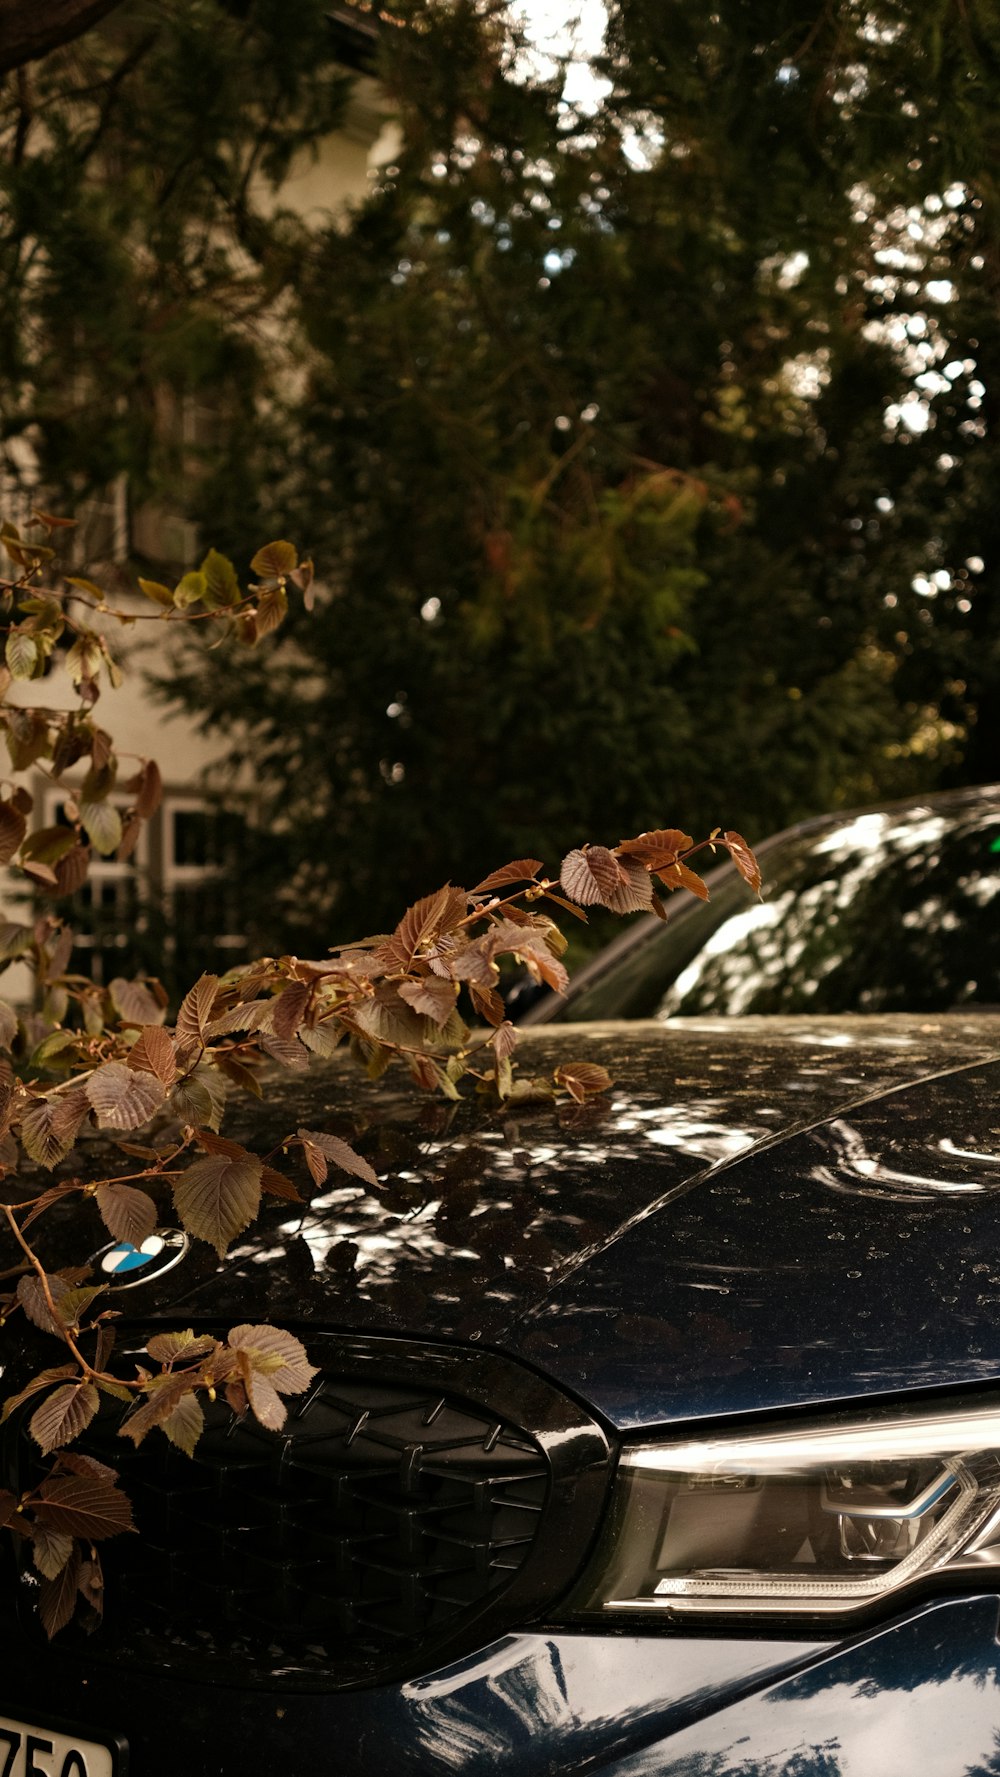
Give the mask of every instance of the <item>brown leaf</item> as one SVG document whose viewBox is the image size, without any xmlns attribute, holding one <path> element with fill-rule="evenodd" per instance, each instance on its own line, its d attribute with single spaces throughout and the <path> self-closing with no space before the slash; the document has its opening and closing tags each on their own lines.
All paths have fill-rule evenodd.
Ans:
<svg viewBox="0 0 1000 1777">
<path fill-rule="evenodd" d="M 208 1153 L 224 1155 L 232 1159 L 251 1159 L 257 1157 L 243 1145 L 210 1129 L 195 1129 L 194 1140 Z"/>
<path fill-rule="evenodd" d="M 122 838 L 115 855 L 117 862 L 126 861 L 133 855 L 142 831 L 143 824 L 141 818 L 135 814 L 126 817 L 123 823 Z"/>
<path fill-rule="evenodd" d="M 277 579 L 291 574 L 298 562 L 297 551 L 294 545 L 283 539 L 268 543 L 256 552 L 251 561 L 251 568 L 257 574 L 264 577 Z"/>
<path fill-rule="evenodd" d="M 146 1192 L 127 1184 L 102 1183 L 97 1186 L 95 1199 L 105 1225 L 116 1240 L 127 1242 L 138 1248 L 154 1231 L 157 1223 L 157 1209 L 154 1201 Z"/>
<path fill-rule="evenodd" d="M 112 1467 L 78 1451 L 64 1450 L 59 1452 L 57 1459 L 57 1466 L 60 1472 L 72 1474 L 113 1484 L 118 1478 L 118 1471 Z"/>
<path fill-rule="evenodd" d="M 684 888 L 703 901 L 709 901 L 709 891 L 702 878 L 683 863 L 678 861 L 668 868 L 657 872 L 658 878 L 669 890 Z"/>
<path fill-rule="evenodd" d="M 309 1363 L 304 1347 L 296 1337 L 285 1330 L 265 1325 L 242 1324 L 230 1330 L 227 1341 L 230 1348 L 244 1355 L 255 1373 L 265 1376 L 279 1392 L 293 1394 L 303 1393 L 319 1371 Z"/>
<path fill-rule="evenodd" d="M 232 1240 L 247 1227 L 257 1214 L 261 1195 L 262 1161 L 249 1154 L 233 1159 L 222 1153 L 207 1153 L 192 1164 L 174 1185 L 174 1201 L 183 1224 L 192 1233 L 214 1247 L 223 1258 Z"/>
<path fill-rule="evenodd" d="M 277 629 L 283 621 L 288 611 L 288 603 L 287 594 L 282 586 L 266 588 L 260 592 L 254 620 L 254 640 L 258 640 Z"/>
<path fill-rule="evenodd" d="M 70 1558 L 53 1579 L 42 1578 L 39 1589 L 39 1617 L 50 1641 L 73 1617 L 78 1591 L 82 1562 L 80 1548 L 72 1543 Z"/>
<path fill-rule="evenodd" d="M 528 858 L 516 860 L 494 871 L 475 886 L 471 893 L 482 894 L 521 881 L 533 881 L 542 867 L 542 861 Z"/>
<path fill-rule="evenodd" d="M 267 1430 L 280 1431 L 284 1425 L 287 1417 L 287 1410 L 277 1389 L 268 1377 L 254 1370 L 246 1353 L 240 1353 L 240 1364 L 243 1385 L 251 1409 L 258 1420 Z"/>
<path fill-rule="evenodd" d="M 162 781 L 159 769 L 155 761 L 147 760 L 138 775 L 135 805 L 136 814 L 143 820 L 148 820 L 156 811 L 162 799 Z"/>
<path fill-rule="evenodd" d="M 9 863 L 16 854 L 27 832 L 27 825 L 24 814 L 11 802 L 0 799 L 0 866 Z"/>
<path fill-rule="evenodd" d="M 172 1415 L 183 1398 L 192 1391 L 194 1384 L 190 1377 L 182 1373 L 174 1374 L 166 1373 L 150 1380 L 146 1385 L 149 1391 L 146 1400 L 126 1417 L 119 1428 L 119 1435 L 130 1438 L 137 1447 L 150 1430 L 162 1425 Z"/>
<path fill-rule="evenodd" d="M 444 1025 L 455 1009 L 457 994 L 456 985 L 434 974 L 418 980 L 403 982 L 398 989 L 400 997 L 417 1012 L 430 1018 L 439 1027 Z"/>
<path fill-rule="evenodd" d="M 5 1422 L 18 1407 L 35 1394 L 57 1382 L 80 1376 L 76 1364 L 68 1364 L 45 1370 L 34 1377 L 16 1394 L 7 1398 L 4 1402 L 0 1422 Z"/>
<path fill-rule="evenodd" d="M 213 1042 L 222 1036 L 239 1032 L 254 1032 L 267 1026 L 270 1022 L 275 1004 L 273 999 L 249 1000 L 226 1010 L 213 1018 L 206 1028 L 205 1035 L 208 1041 Z"/>
<path fill-rule="evenodd" d="M 175 1031 L 176 1040 L 179 1047 L 204 1047 L 205 1034 L 218 988 L 218 978 L 211 974 L 203 974 L 186 995 L 179 1010 Z"/>
<path fill-rule="evenodd" d="M 157 1362 L 170 1363 L 180 1356 L 187 1360 L 205 1355 L 217 1349 L 219 1342 L 211 1335 L 196 1336 L 190 1328 L 179 1332 L 171 1332 L 155 1335 L 148 1340 L 145 1348 L 149 1356 Z"/>
<path fill-rule="evenodd" d="M 588 1062 L 577 1062 L 563 1065 L 554 1070 L 554 1078 L 557 1084 L 565 1088 L 578 1103 L 582 1103 L 587 1097 L 601 1093 L 611 1085 L 611 1076 L 604 1067 Z"/>
<path fill-rule="evenodd" d="M 29 1423 L 29 1433 L 45 1454 L 72 1441 L 84 1430 L 97 1413 L 99 1405 L 98 1391 L 91 1383 L 77 1382 L 61 1385 L 36 1409 Z"/>
<path fill-rule="evenodd" d="M 493 987 L 497 976 L 488 942 L 489 933 L 482 937 L 468 942 L 461 940 L 453 946 L 439 946 L 431 964 L 436 973 L 442 973 L 451 978 L 477 985 L 485 990 Z"/>
<path fill-rule="evenodd" d="M 32 860 L 27 860 L 20 866 L 24 873 L 43 888 L 58 892 L 58 879 L 55 871 L 46 864 Z"/>
<path fill-rule="evenodd" d="M 492 988 L 484 988 L 473 982 L 469 982 L 469 992 L 475 1010 L 493 1026 L 498 1026 L 503 1022 L 505 1015 L 505 1006 L 502 997 Z"/>
<path fill-rule="evenodd" d="M 124 1022 L 138 1026 L 153 1026 L 162 1025 L 166 1013 L 157 998 L 144 981 L 140 980 L 129 981 L 120 977 L 112 979 L 108 989 L 113 1006 Z"/>
<path fill-rule="evenodd" d="M 153 1074 L 137 1071 L 120 1061 L 110 1061 L 97 1068 L 86 1082 L 84 1089 L 90 1103 L 93 1107 L 99 1127 L 129 1131 L 142 1127 L 165 1100 L 164 1083 Z"/>
<path fill-rule="evenodd" d="M 621 841 L 616 849 L 619 855 L 630 856 L 650 870 L 658 870 L 675 862 L 679 854 L 689 851 L 694 843 L 692 837 L 680 830 L 670 829 L 658 829 L 644 832 L 634 839 Z"/>
<path fill-rule="evenodd" d="M 543 981 L 556 992 L 563 992 L 568 984 L 568 974 L 564 966 L 552 953 L 545 939 L 544 932 L 537 927 L 521 927 L 503 921 L 484 936 L 493 955 L 510 953 L 520 957 L 534 979 Z"/>
<path fill-rule="evenodd" d="M 60 859 L 55 867 L 56 883 L 55 892 L 61 896 L 75 894 L 87 880 L 91 857 L 90 847 L 78 843 Z"/>
<path fill-rule="evenodd" d="M 397 927 L 389 947 L 396 951 L 405 966 L 409 966 L 418 950 L 436 940 L 442 933 L 450 931 L 465 917 L 468 910 L 468 898 L 464 890 L 447 885 L 435 893 L 423 898 L 409 908 Z"/>
<path fill-rule="evenodd" d="M 280 993 L 274 1002 L 270 1022 L 272 1030 L 278 1037 L 287 1039 L 293 1037 L 301 1024 L 309 999 L 309 987 L 304 983 L 293 981 Z"/>
<path fill-rule="evenodd" d="M 326 1181 L 328 1176 L 328 1163 L 325 1156 L 309 1139 L 303 1138 L 303 1152 L 307 1167 L 314 1183 L 320 1188 Z"/>
<path fill-rule="evenodd" d="M 302 1198 L 300 1193 L 293 1183 L 280 1172 L 271 1166 L 265 1165 L 262 1172 L 261 1181 L 263 1191 L 282 1199 L 293 1202 L 301 1202 Z"/>
<path fill-rule="evenodd" d="M 112 1483 L 99 1477 L 74 1474 L 43 1481 L 35 1508 L 36 1515 L 55 1529 L 90 1540 L 100 1540 L 134 1528 L 130 1502 Z"/>
<path fill-rule="evenodd" d="M 96 1549 L 91 1548 L 87 1556 L 81 1560 L 78 1582 L 78 1592 L 98 1619 L 102 1616 L 104 1585 L 102 1566 Z"/>
<path fill-rule="evenodd" d="M 216 1053 L 213 1065 L 228 1079 L 241 1089 L 250 1093 L 258 1099 L 263 1099 L 263 1089 L 257 1077 L 250 1067 L 233 1055 L 226 1053 Z"/>
<path fill-rule="evenodd" d="M 652 885 L 648 871 L 642 863 L 629 856 L 618 860 L 623 879 L 608 898 L 606 903 L 613 912 L 623 915 L 651 907 L 653 893 Z"/>
<path fill-rule="evenodd" d="M 762 878 L 759 864 L 754 853 L 745 840 L 737 833 L 726 830 L 718 841 L 728 849 L 733 862 L 740 874 L 756 894 L 760 894 Z"/>
<path fill-rule="evenodd" d="M 89 1111 L 89 1102 L 83 1089 L 75 1088 L 69 1092 L 34 1101 L 21 1117 L 20 1138 L 23 1146 L 31 1158 L 50 1170 L 72 1149 L 82 1123 Z"/>
<path fill-rule="evenodd" d="M 136 1071 L 149 1073 L 159 1079 L 164 1087 L 172 1085 L 177 1076 L 176 1054 L 172 1037 L 157 1024 L 145 1026 L 126 1057 L 126 1065 Z"/>
<path fill-rule="evenodd" d="M 195 1393 L 189 1392 L 182 1395 L 170 1413 L 160 1421 L 160 1427 L 170 1441 L 191 1458 L 193 1454 L 204 1427 L 204 1412 Z"/>
<path fill-rule="evenodd" d="M 0 1491 L 0 1528 L 10 1527 L 18 1515 L 19 1500 L 16 1494 L 4 1489 Z"/>
<path fill-rule="evenodd" d="M 586 913 L 579 907 L 553 891 L 547 890 L 543 898 L 554 902 L 562 909 L 583 923 L 588 923 Z"/>
<path fill-rule="evenodd" d="M 263 1051 L 280 1065 L 293 1071 L 302 1072 L 308 1071 L 309 1058 L 299 1036 L 288 1039 L 263 1033 L 259 1039 Z"/>
<path fill-rule="evenodd" d="M 600 845 L 572 851 L 563 859 L 560 875 L 561 885 L 570 898 L 582 905 L 608 904 L 608 899 L 620 885 L 622 876 L 618 861 L 608 848 Z"/>
<path fill-rule="evenodd" d="M 331 1162 L 339 1169 L 361 1179 L 372 1186 L 378 1186 L 378 1177 L 370 1163 L 353 1149 L 345 1140 L 333 1135 L 312 1130 L 299 1129 L 298 1134 L 303 1141 L 311 1143 Z"/>
<path fill-rule="evenodd" d="M 73 1539 L 67 1534 L 55 1531 L 42 1520 L 31 1527 L 33 1561 L 38 1571 L 47 1579 L 54 1580 L 70 1560 L 73 1553 Z"/>
</svg>

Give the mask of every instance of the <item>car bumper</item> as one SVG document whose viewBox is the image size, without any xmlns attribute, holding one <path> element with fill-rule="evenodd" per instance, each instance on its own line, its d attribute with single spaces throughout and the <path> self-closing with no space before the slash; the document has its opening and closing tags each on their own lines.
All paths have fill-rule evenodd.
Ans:
<svg viewBox="0 0 1000 1777">
<path fill-rule="evenodd" d="M 1000 1663 L 997 1598 L 993 1595 L 934 1602 L 904 1617 L 838 1644 L 770 1639 L 613 1635 L 563 1631 L 509 1636 L 473 1658 L 409 1683 L 338 1694 L 242 1691 L 88 1663 L 57 1650 L 4 1649 L 0 1687 L 0 1710 L 34 1721 L 57 1717 L 86 1733 L 117 1732 L 130 1746 L 127 1777 L 263 1777 L 279 1770 L 293 1777 L 378 1777 L 389 1771 L 425 1777 L 550 1777 L 599 1769 L 604 1777 L 909 1777 L 953 1777 L 1000 1768 Z"/>
</svg>

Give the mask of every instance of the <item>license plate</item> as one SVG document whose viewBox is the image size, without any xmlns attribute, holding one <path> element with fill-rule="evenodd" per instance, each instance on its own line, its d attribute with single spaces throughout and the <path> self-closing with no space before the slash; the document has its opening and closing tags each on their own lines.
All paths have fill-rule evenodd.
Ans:
<svg viewBox="0 0 1000 1777">
<path fill-rule="evenodd" d="M 0 1777 L 125 1777 L 121 1743 L 110 1738 L 104 1743 L 85 1738 L 66 1726 L 43 1725 L 0 1714 Z"/>
</svg>

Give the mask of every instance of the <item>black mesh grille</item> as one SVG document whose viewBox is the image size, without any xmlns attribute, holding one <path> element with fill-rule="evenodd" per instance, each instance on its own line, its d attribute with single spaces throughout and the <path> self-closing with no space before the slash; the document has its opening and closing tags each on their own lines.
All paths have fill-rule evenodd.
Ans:
<svg viewBox="0 0 1000 1777">
<path fill-rule="evenodd" d="M 548 1464 L 538 1444 L 522 1431 L 474 1404 L 417 1387 L 327 1375 L 291 1411 L 283 1434 L 270 1433 L 216 1404 L 206 1410 L 207 1426 L 192 1462 L 154 1433 L 136 1450 L 117 1435 L 120 1408 L 96 1421 L 83 1447 L 119 1469 L 141 1534 L 107 1543 L 109 1630 L 128 1647 L 157 1630 L 175 1649 L 178 1641 L 256 1653 L 270 1665 L 399 1664 L 482 1608 L 518 1574 L 536 1538 L 549 1491 Z"/>
</svg>

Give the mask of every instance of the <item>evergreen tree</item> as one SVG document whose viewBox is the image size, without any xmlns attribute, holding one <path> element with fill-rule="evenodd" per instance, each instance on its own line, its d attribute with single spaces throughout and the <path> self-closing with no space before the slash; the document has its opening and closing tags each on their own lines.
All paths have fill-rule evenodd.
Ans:
<svg viewBox="0 0 1000 1777">
<path fill-rule="evenodd" d="M 326 591 L 274 654 L 221 677 L 211 657 L 187 656 L 173 686 L 252 763 L 262 832 L 283 835 L 279 871 L 270 837 L 244 873 L 262 942 L 314 947 L 329 929 L 368 928 L 437 878 L 472 879 L 501 850 L 550 857 L 585 830 L 602 839 L 657 822 L 665 804 L 694 826 L 707 814 L 760 833 L 818 809 L 999 768 L 989 715 L 1000 649 L 985 585 L 992 557 L 991 354 L 997 354 L 996 225 L 989 177 L 996 83 L 994 7 L 947 0 L 912 19 L 892 0 L 867 8 L 726 0 L 614 0 L 599 106 L 583 114 L 565 102 L 562 74 L 529 75 L 518 29 L 501 0 L 396 0 L 379 12 L 378 71 L 401 126 L 401 151 L 346 223 L 305 229 L 269 197 L 293 151 L 327 132 L 347 89 L 320 8 L 301 7 L 294 38 L 275 6 L 200 0 L 166 16 L 137 7 L 83 43 L 102 69 L 88 100 L 77 49 L 40 66 L 40 89 L 65 123 L 20 157 L 11 111 L 7 173 L 19 216 L 41 180 L 48 195 L 20 224 L 4 339 L 14 424 L 33 426 L 50 480 L 82 488 L 127 467 L 140 494 L 166 488 L 235 556 L 264 531 L 294 533 L 315 551 Z M 215 460 L 193 466 L 161 420 L 177 389 L 200 389 L 222 417 Z M 42 283 L 17 255 L 42 216 Z"/>
</svg>

